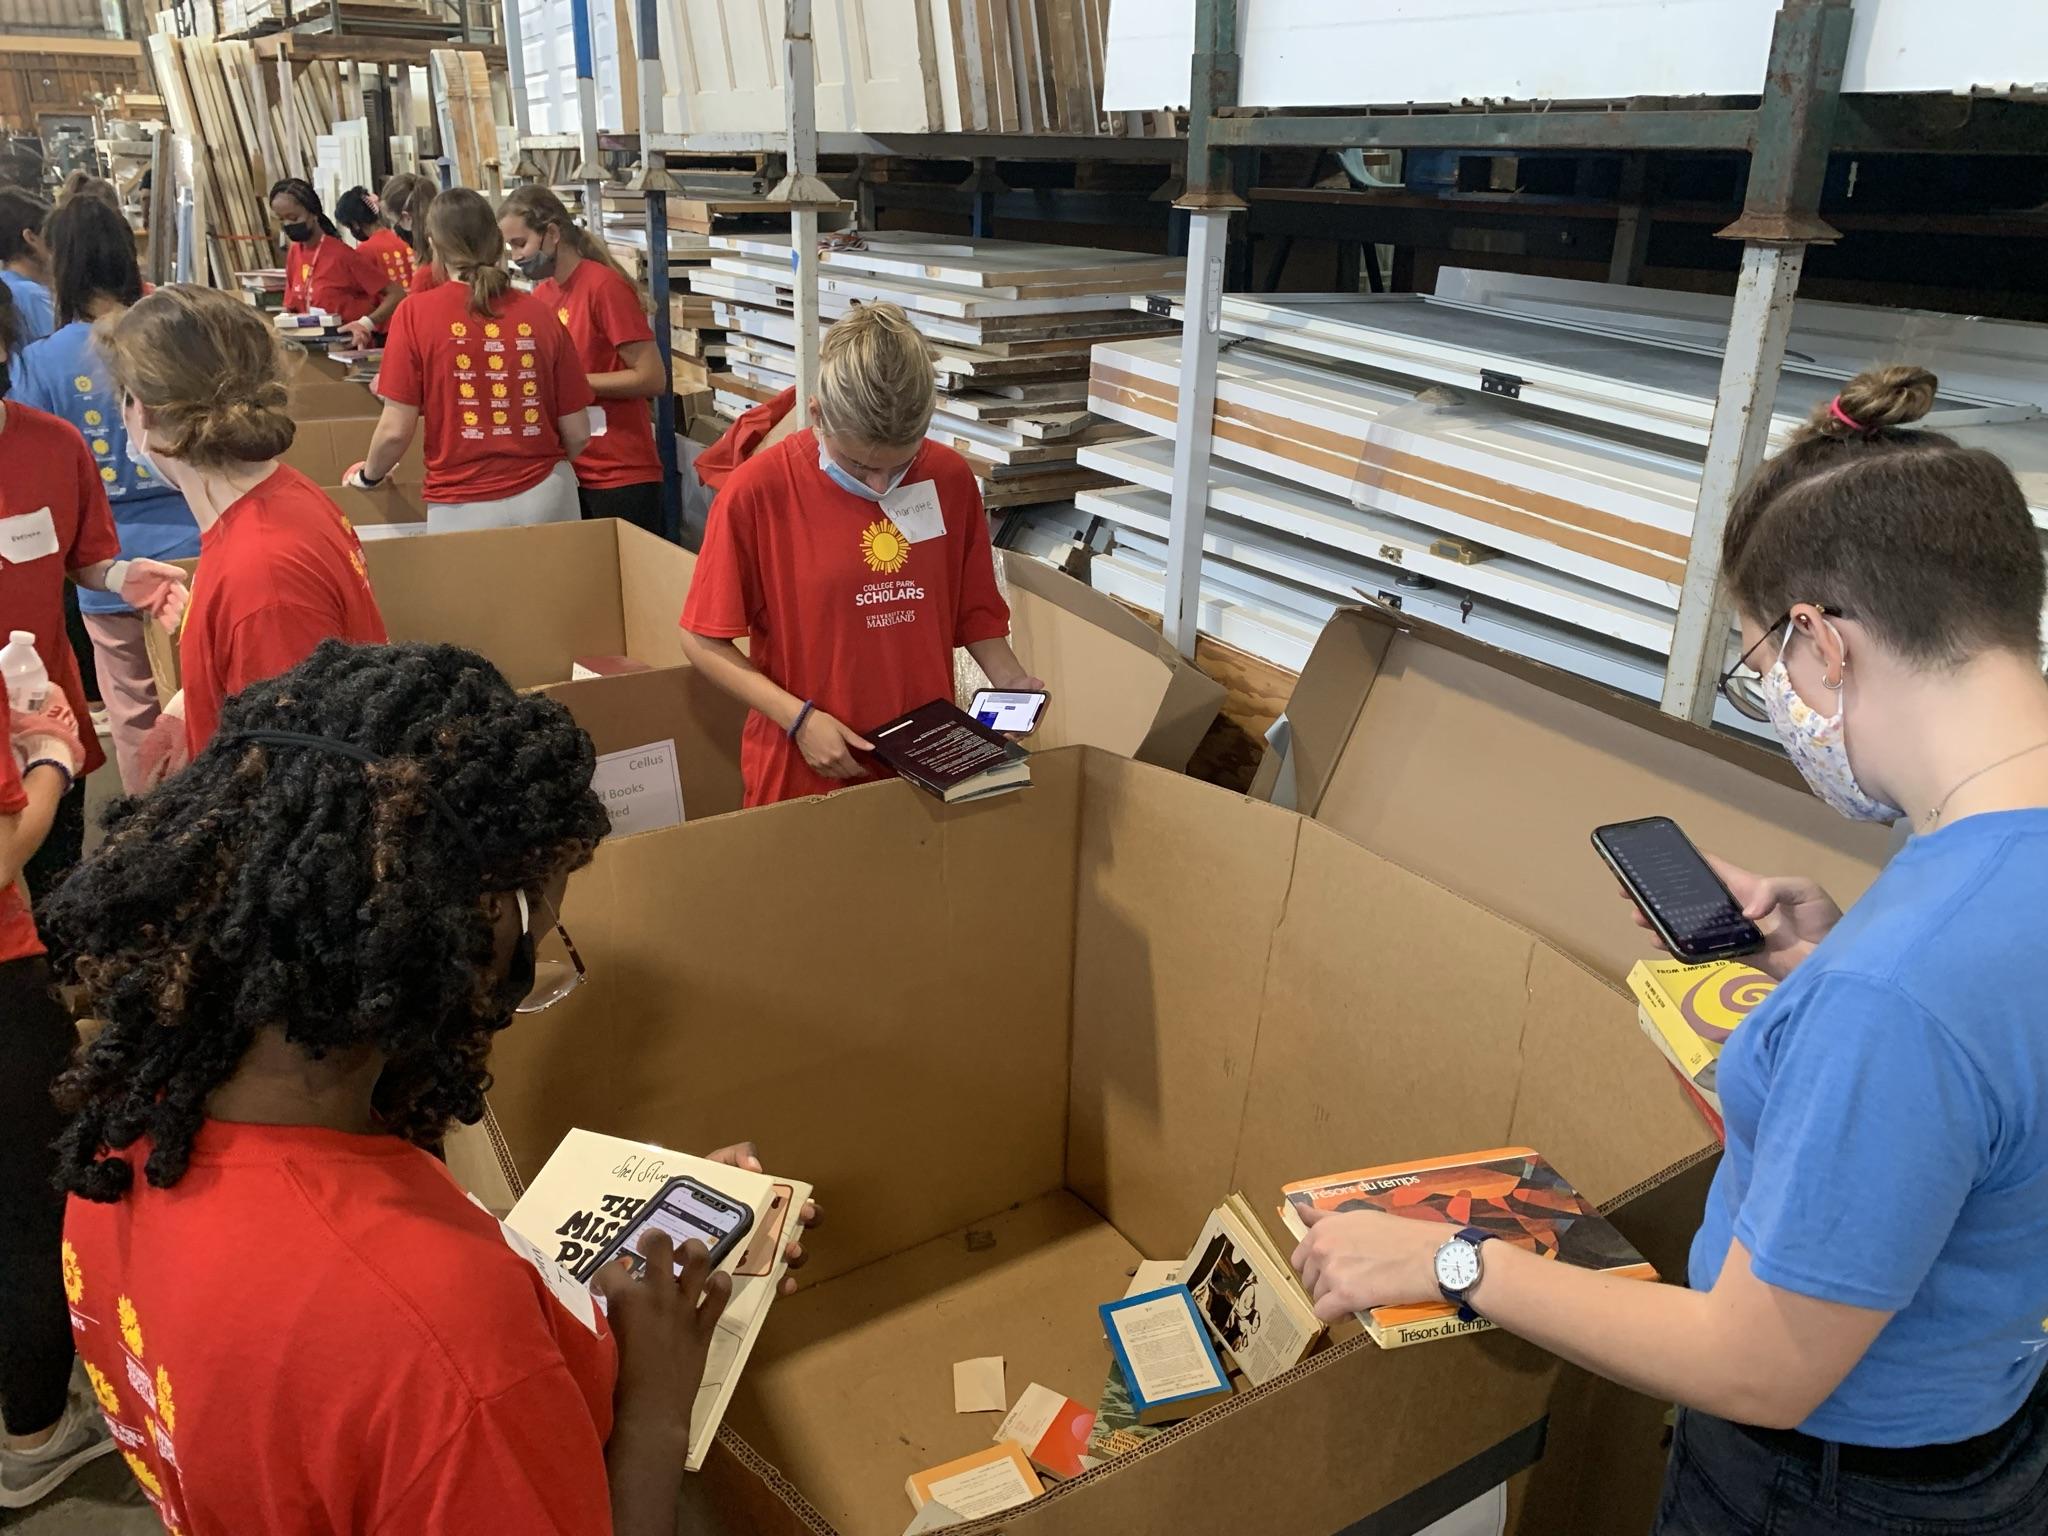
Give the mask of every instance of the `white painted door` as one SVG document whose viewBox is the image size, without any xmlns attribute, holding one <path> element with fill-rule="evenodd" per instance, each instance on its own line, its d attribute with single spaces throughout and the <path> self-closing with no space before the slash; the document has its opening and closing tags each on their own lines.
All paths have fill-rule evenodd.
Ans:
<svg viewBox="0 0 2048 1536">
<path fill-rule="evenodd" d="M 930 0 L 817 0 L 814 16 L 818 78 L 818 125 L 822 131 L 859 131 L 871 133 L 939 131 L 943 126 Z"/>
</svg>

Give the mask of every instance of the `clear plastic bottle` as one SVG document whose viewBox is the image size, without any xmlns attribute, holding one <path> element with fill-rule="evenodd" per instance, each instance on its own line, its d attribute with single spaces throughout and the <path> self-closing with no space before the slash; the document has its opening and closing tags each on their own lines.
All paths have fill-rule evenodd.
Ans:
<svg viewBox="0 0 2048 1536">
<path fill-rule="evenodd" d="M 29 631 L 15 630 L 9 634 L 8 644 L 0 648 L 0 678 L 4 683 L 9 705 L 14 710 L 32 712 L 41 709 L 51 695 L 51 679 L 35 646 L 35 635 Z"/>
</svg>

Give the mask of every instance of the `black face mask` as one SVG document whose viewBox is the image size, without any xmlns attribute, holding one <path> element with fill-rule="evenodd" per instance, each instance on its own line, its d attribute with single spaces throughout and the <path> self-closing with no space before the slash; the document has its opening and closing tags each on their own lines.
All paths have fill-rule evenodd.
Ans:
<svg viewBox="0 0 2048 1536">
<path fill-rule="evenodd" d="M 406 225 L 394 225 L 394 231 L 400 239 L 410 244 L 413 237 L 412 229 Z"/>
<path fill-rule="evenodd" d="M 0 398 L 4 398 L 11 392 L 11 359 L 0 359 Z"/>
<path fill-rule="evenodd" d="M 308 220 L 281 224 L 281 231 L 288 240 L 294 243 L 303 243 L 310 239 L 315 226 Z"/>
<path fill-rule="evenodd" d="M 522 259 L 516 259 L 514 265 L 525 278 L 532 282 L 539 282 L 552 276 L 556 268 L 559 250 L 536 254 Z"/>
<path fill-rule="evenodd" d="M 498 990 L 496 1001 L 503 1023 L 509 1023 L 519 1005 L 525 1001 L 534 988 L 537 972 L 536 952 L 537 942 L 531 930 L 520 933 L 508 963 L 507 973 Z"/>
</svg>

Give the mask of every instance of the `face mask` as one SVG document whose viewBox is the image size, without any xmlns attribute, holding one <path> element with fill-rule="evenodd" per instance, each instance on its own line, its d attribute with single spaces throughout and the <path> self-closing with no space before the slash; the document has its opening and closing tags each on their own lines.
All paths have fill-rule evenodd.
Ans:
<svg viewBox="0 0 2048 1536">
<path fill-rule="evenodd" d="M 295 244 L 307 242 L 312 235 L 314 227 L 311 222 L 301 221 L 281 225 L 281 231 L 287 240 Z"/>
<path fill-rule="evenodd" d="M 128 461 L 151 477 L 162 479 L 162 472 L 143 446 L 146 434 L 138 409 L 135 418 L 131 421 L 128 406 L 133 403 L 133 397 L 126 397 L 121 414 L 125 440 L 125 453 Z"/>
<path fill-rule="evenodd" d="M 7 358 L 0 358 L 0 398 L 4 398 L 11 392 L 11 360 Z"/>
<path fill-rule="evenodd" d="M 884 496 L 899 487 L 913 465 L 908 462 L 896 473 L 885 490 L 876 491 L 831 459 L 820 438 L 819 443 L 819 461 L 821 471 L 840 488 L 861 499 L 879 503 Z"/>
<path fill-rule="evenodd" d="M 531 916 L 529 904 L 523 891 L 516 895 L 521 928 L 508 964 L 508 970 L 498 992 L 496 1000 L 503 1015 L 509 1018 L 534 989 L 537 972 L 537 942 L 530 928 Z"/>
<path fill-rule="evenodd" d="M 515 259 L 514 266 L 528 281 L 537 282 L 552 276 L 556 267 L 560 247 L 553 251 L 538 252 L 528 257 Z"/>
<path fill-rule="evenodd" d="M 1845 742 L 1845 707 L 1839 699 L 1835 715 L 1823 716 L 1804 700 L 1792 684 L 1785 659 L 1793 631 L 1789 630 L 1775 665 L 1762 677 L 1762 687 L 1775 730 L 1795 765 L 1817 796 L 1843 816 L 1856 821 L 1895 822 L 1904 816 L 1904 810 L 1866 794 L 1853 772 Z"/>
<path fill-rule="evenodd" d="M 412 242 L 412 231 L 410 227 L 402 224 L 394 226 L 394 231 L 401 240 L 409 244 Z"/>
</svg>

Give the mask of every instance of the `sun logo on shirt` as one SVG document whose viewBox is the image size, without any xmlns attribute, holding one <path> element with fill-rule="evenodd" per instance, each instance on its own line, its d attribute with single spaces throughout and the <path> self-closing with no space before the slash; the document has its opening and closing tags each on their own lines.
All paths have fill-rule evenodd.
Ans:
<svg viewBox="0 0 2048 1536">
<path fill-rule="evenodd" d="M 503 370 L 505 366 L 505 360 L 502 354 L 492 354 L 486 359 L 487 367 L 494 372 Z"/>
<path fill-rule="evenodd" d="M 450 336 L 459 340 L 465 338 L 468 333 L 468 328 L 465 323 L 459 321 L 450 323 Z"/>
<path fill-rule="evenodd" d="M 144 1354 L 144 1342 L 137 1311 L 131 1299 L 124 1294 L 117 1298 L 117 1317 L 123 1340 L 132 1354 L 139 1358 Z"/>
<path fill-rule="evenodd" d="M 103 420 L 102 413 L 96 409 L 89 409 L 83 413 L 84 422 L 88 426 L 96 427 L 102 424 Z"/>
<path fill-rule="evenodd" d="M 524 394 L 529 397 L 537 395 L 537 381 L 530 379 L 523 382 L 522 389 Z"/>
<path fill-rule="evenodd" d="M 504 426 L 508 424 L 508 413 L 502 410 L 493 411 L 493 418 L 494 425 L 500 426 Z"/>
<path fill-rule="evenodd" d="M 117 471 L 111 466 L 102 466 L 99 472 L 103 482 L 112 483 L 117 479 Z"/>
<path fill-rule="evenodd" d="M 171 1382 L 166 1369 L 160 1365 L 156 1371 L 154 1383 L 156 1392 L 158 1417 L 165 1431 L 175 1435 L 176 1411 Z"/>
<path fill-rule="evenodd" d="M 90 1362 L 82 1362 L 95 1398 L 102 1410 L 109 1415 L 118 1415 L 121 1406 L 117 1390 L 107 1376 Z"/>
<path fill-rule="evenodd" d="M 497 339 L 501 333 L 499 325 L 493 321 L 484 325 L 484 334 L 487 339 Z"/>
<path fill-rule="evenodd" d="M 138 1484 L 155 1499 L 162 1499 L 164 1491 L 161 1482 L 147 1464 L 131 1451 L 122 1450 L 122 1457 Z"/>
<path fill-rule="evenodd" d="M 475 386 L 467 382 L 461 382 L 458 387 L 459 394 L 464 399 L 471 399 L 475 397 Z"/>
<path fill-rule="evenodd" d="M 861 547 L 863 558 L 870 569 L 879 573 L 892 574 L 901 570 L 908 560 L 910 544 L 891 520 L 884 518 L 869 525 L 861 534 Z"/>
<path fill-rule="evenodd" d="M 530 337 L 532 334 L 532 326 L 528 323 L 522 322 L 517 325 L 516 332 L 519 337 Z"/>
<path fill-rule="evenodd" d="M 569 311 L 566 305 L 557 309 L 557 316 L 558 320 L 562 325 L 566 326 L 569 318 Z"/>
<path fill-rule="evenodd" d="M 92 442 L 92 450 L 95 455 L 106 455 L 110 450 L 110 444 L 106 439 L 95 437 Z"/>
<path fill-rule="evenodd" d="M 465 426 L 473 427 L 478 424 L 478 414 L 472 410 L 465 410 L 462 414 L 462 421 Z"/>
<path fill-rule="evenodd" d="M 89 376 L 82 374 L 74 377 L 73 382 L 75 389 L 82 394 L 90 394 L 92 390 L 92 381 Z"/>
<path fill-rule="evenodd" d="M 537 424 L 541 418 L 538 408 L 528 407 L 523 414 L 525 422 L 529 424 Z"/>
<path fill-rule="evenodd" d="M 300 275 L 300 279 L 302 283 L 309 282 L 312 274 L 312 268 L 310 264 L 305 264 L 301 266 Z"/>
<path fill-rule="evenodd" d="M 492 384 L 492 395 L 498 399 L 504 399 L 508 393 L 507 385 L 500 381 Z"/>
<path fill-rule="evenodd" d="M 464 370 L 470 369 L 473 361 L 468 353 L 458 353 L 455 359 L 458 368 Z"/>
<path fill-rule="evenodd" d="M 83 1295 L 82 1268 L 75 1249 L 71 1243 L 64 1241 L 61 1245 L 60 1255 L 61 1269 L 64 1291 L 68 1302 L 75 1307 Z"/>
</svg>

